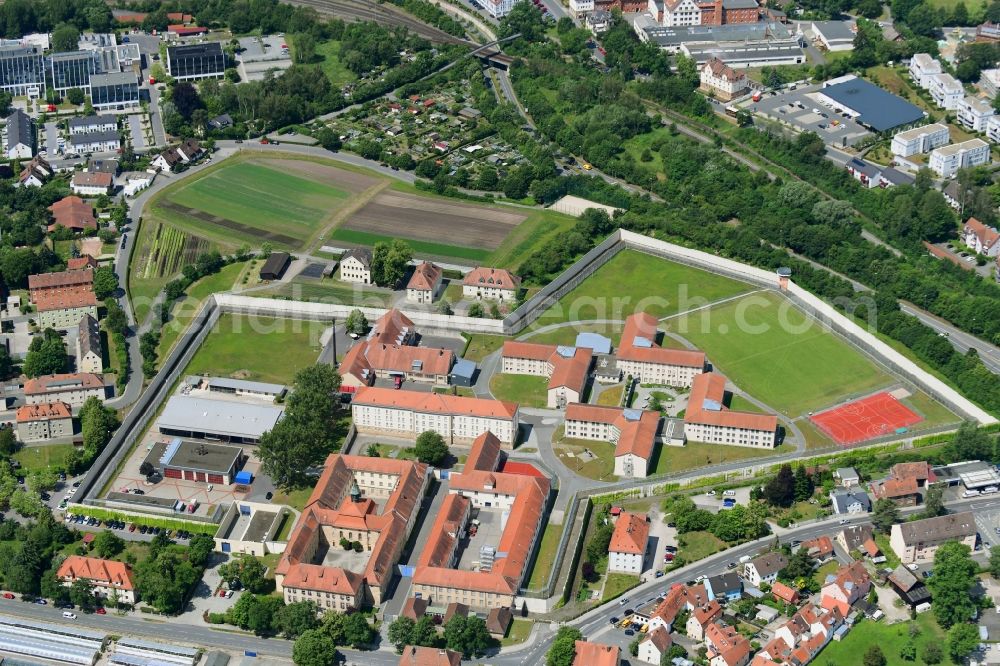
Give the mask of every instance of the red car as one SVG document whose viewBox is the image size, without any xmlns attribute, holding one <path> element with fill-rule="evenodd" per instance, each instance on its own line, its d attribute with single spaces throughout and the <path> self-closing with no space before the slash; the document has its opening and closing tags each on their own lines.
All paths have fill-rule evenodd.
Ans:
<svg viewBox="0 0 1000 666">
<path fill-rule="evenodd" d="M 96 608 L 95 613 L 99 615 L 106 615 L 107 612 L 106 612 L 105 608 L 101 607 L 97 607 L 99 608 Z"/>
<path fill-rule="evenodd" d="M 15 595 L 11 593 L 7 592 L 3 593 L 3 598 L 6 599 L 14 599 Z"/>
</svg>

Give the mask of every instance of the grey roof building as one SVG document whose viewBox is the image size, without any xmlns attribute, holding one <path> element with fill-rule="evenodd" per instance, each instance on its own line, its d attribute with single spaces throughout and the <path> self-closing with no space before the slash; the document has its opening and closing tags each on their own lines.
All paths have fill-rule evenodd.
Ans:
<svg viewBox="0 0 1000 666">
<path fill-rule="evenodd" d="M 31 118 L 19 109 L 15 109 L 6 119 L 7 142 L 6 147 L 8 157 L 32 157 L 34 150 L 34 124 Z"/>
<path fill-rule="evenodd" d="M 218 439 L 237 442 L 256 442 L 264 432 L 271 430 L 284 414 L 283 408 L 275 406 L 244 403 L 218 399 L 206 399 L 175 395 L 169 399 L 156 424 L 160 432 L 168 435 Z"/>
<path fill-rule="evenodd" d="M 869 82 L 856 77 L 842 77 L 847 80 L 839 80 L 831 85 L 827 84 L 818 94 L 831 100 L 836 105 L 852 112 L 858 122 L 876 132 L 885 132 L 923 119 L 925 115 L 921 109 L 901 98 L 888 92 Z"/>
<path fill-rule="evenodd" d="M 871 511 L 871 502 L 869 496 L 863 490 L 849 490 L 831 493 L 831 498 L 835 513 L 839 514 L 852 513 L 865 513 Z"/>
</svg>

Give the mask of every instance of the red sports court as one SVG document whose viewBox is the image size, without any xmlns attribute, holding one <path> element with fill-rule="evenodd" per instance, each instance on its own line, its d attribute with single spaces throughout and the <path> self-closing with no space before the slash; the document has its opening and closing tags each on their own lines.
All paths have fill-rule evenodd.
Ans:
<svg viewBox="0 0 1000 666">
<path fill-rule="evenodd" d="M 811 417 L 811 421 L 836 442 L 845 446 L 882 436 L 892 434 L 902 428 L 906 428 L 924 419 L 908 408 L 890 393 L 883 392 L 822 412 Z"/>
</svg>

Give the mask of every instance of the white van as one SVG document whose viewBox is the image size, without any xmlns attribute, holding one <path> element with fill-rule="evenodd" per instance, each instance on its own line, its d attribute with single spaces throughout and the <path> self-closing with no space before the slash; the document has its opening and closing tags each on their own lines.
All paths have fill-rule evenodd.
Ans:
<svg viewBox="0 0 1000 666">
<path fill-rule="evenodd" d="M 723 493 L 724 496 L 729 497 L 735 497 L 736 495 L 736 491 L 734 490 L 725 490 Z"/>
<path fill-rule="evenodd" d="M 64 611 L 62 614 L 63 617 L 69 619 L 76 619 L 77 617 L 78 616 L 74 613 L 69 611 Z"/>
</svg>

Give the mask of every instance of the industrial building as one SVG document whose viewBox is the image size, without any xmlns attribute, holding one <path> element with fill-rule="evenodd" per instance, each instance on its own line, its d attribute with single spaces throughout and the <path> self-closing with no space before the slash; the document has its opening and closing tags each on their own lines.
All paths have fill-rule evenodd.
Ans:
<svg viewBox="0 0 1000 666">
<path fill-rule="evenodd" d="M 130 638 L 124 638 L 118 640 L 110 657 L 110 663 L 125 666 L 194 666 L 198 661 L 200 651 L 192 648 Z"/>
<path fill-rule="evenodd" d="M 96 662 L 107 638 L 106 634 L 70 626 L 34 621 L 0 614 L 0 652 L 52 662 L 90 666 Z"/>
<path fill-rule="evenodd" d="M 170 397 L 157 422 L 158 431 L 165 435 L 241 443 L 256 443 L 264 433 L 272 429 L 284 414 L 284 408 L 258 404 L 248 404 L 228 400 L 201 398 L 180 395 Z"/>
<path fill-rule="evenodd" d="M 219 42 L 206 42 L 208 43 L 171 46 L 167 48 L 167 73 L 176 80 L 194 80 L 208 78 L 222 78 L 225 71 L 225 55 Z"/>
<path fill-rule="evenodd" d="M 924 120 L 925 114 L 921 109 L 873 84 L 852 75 L 848 75 L 825 82 L 822 89 L 816 94 L 821 102 L 847 113 L 863 126 L 877 133 L 885 132 Z"/>
<path fill-rule="evenodd" d="M 189 376 L 185 380 L 186 385 L 196 389 L 206 390 L 210 393 L 214 393 L 272 401 L 284 396 L 287 392 L 287 386 L 280 384 L 216 377 Z"/>
<path fill-rule="evenodd" d="M 683 53 L 694 60 L 699 67 L 716 57 L 734 68 L 760 67 L 765 65 L 800 64 L 806 60 L 800 36 L 792 33 L 783 24 L 766 22 L 722 25 L 704 25 L 673 27 L 664 27 L 657 24 L 648 16 L 640 14 L 630 18 L 634 29 L 641 41 L 652 43 L 671 53 Z"/>
<path fill-rule="evenodd" d="M 224 485 L 229 485 L 233 483 L 239 469 L 246 459 L 241 447 L 185 441 L 177 437 L 168 442 L 156 442 L 147 454 L 144 463 L 148 463 L 165 478 Z"/>
</svg>

